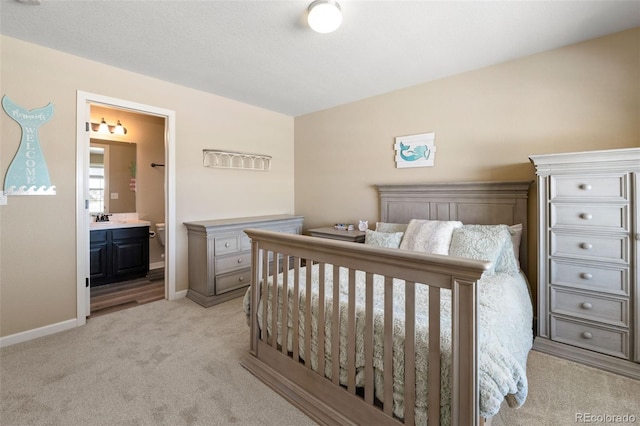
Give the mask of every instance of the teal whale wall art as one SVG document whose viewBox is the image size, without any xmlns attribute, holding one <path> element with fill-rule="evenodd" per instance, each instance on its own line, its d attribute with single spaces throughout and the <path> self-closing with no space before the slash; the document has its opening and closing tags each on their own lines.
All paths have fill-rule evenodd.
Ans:
<svg viewBox="0 0 640 426">
<path fill-rule="evenodd" d="M 51 103 L 44 107 L 28 110 L 11 101 L 6 95 L 2 97 L 2 107 L 7 114 L 20 125 L 22 134 L 18 150 L 7 171 L 4 182 L 4 194 L 9 195 L 55 195 L 57 189 L 51 183 L 45 159 L 40 147 L 38 131 L 39 127 L 50 120 L 54 109 Z"/>
<path fill-rule="evenodd" d="M 436 148 L 434 143 L 435 137 L 435 133 L 422 134 L 398 137 L 395 138 L 395 143 L 394 147 L 396 154 L 395 159 L 397 168 L 426 167 L 434 166 Z"/>
</svg>

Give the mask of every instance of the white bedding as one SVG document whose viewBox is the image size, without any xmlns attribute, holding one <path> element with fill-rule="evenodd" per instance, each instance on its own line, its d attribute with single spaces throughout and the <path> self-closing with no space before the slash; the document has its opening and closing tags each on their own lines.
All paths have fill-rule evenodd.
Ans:
<svg viewBox="0 0 640 426">
<path fill-rule="evenodd" d="M 526 370 L 527 355 L 532 345 L 532 307 L 527 282 L 522 273 L 512 276 L 505 273 L 486 275 L 479 281 L 478 338 L 479 348 L 480 416 L 491 417 L 496 414 L 505 398 L 511 407 L 518 407 L 524 403 L 528 389 Z M 426 424 L 427 397 L 428 309 L 428 291 L 425 285 L 416 285 L 416 397 L 415 416 L 417 424 Z M 404 282 L 394 279 L 394 372 L 393 413 L 400 418 L 404 417 L 403 385 L 404 371 Z M 442 382 L 441 424 L 450 424 L 450 381 L 451 313 L 450 292 L 443 289 L 441 299 L 441 359 Z M 376 397 L 383 402 L 383 362 L 384 284 L 382 276 L 374 276 L 374 362 Z M 356 273 L 356 337 L 356 386 L 364 386 L 364 272 Z M 341 319 L 340 358 L 340 383 L 347 385 L 347 370 L 341 366 L 347 366 L 347 306 L 348 290 L 346 269 L 340 268 L 340 315 Z M 325 377 L 332 378 L 331 342 L 331 322 L 333 309 L 332 292 L 332 265 L 326 265 L 325 309 Z M 311 360 L 313 371 L 318 371 L 317 353 L 318 265 L 313 265 L 312 276 L 312 321 Z M 308 358 L 304 351 L 306 285 L 304 268 L 301 268 L 299 295 L 300 320 L 299 327 L 299 352 L 302 359 Z M 289 274 L 288 292 L 289 301 L 287 350 L 292 351 L 292 311 L 293 269 Z M 278 330 L 281 330 L 282 314 L 281 310 L 282 292 L 278 291 Z M 268 318 L 271 319 L 272 293 L 269 289 Z M 245 311 L 249 314 L 249 290 L 245 298 Z M 262 303 L 258 313 L 259 326 L 262 327 Z M 282 273 L 278 277 L 278 287 L 282 286 Z M 267 331 L 270 336 L 273 328 L 268 323 Z M 279 334 L 277 343 L 282 344 Z M 270 277 L 269 288 L 273 284 Z"/>
</svg>

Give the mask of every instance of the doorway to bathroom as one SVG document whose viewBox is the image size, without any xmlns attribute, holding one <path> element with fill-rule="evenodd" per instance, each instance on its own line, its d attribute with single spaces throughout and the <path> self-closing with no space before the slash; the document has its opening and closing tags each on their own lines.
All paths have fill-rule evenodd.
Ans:
<svg viewBox="0 0 640 426">
<path fill-rule="evenodd" d="M 77 282 L 78 325 L 82 325 L 89 315 L 110 312 L 154 300 L 175 298 L 174 213 L 173 203 L 175 182 L 172 169 L 174 151 L 175 115 L 174 111 L 78 91 L 77 110 L 78 114 L 77 157 L 77 243 L 78 265 Z M 115 223 L 124 218 L 126 223 L 133 219 L 143 222 L 149 231 L 148 246 L 144 255 L 148 257 L 148 273 L 138 274 L 135 279 L 111 280 L 105 285 L 91 286 L 94 257 L 91 230 L 99 214 L 105 215 Z M 164 244 L 160 244 L 159 232 L 162 227 Z M 125 147 L 134 154 L 123 155 Z"/>
</svg>

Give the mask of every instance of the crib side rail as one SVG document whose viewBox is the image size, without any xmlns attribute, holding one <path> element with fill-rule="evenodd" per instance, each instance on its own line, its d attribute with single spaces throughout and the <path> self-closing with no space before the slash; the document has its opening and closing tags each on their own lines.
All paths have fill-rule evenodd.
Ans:
<svg viewBox="0 0 640 426">
<path fill-rule="evenodd" d="M 486 262 L 377 247 L 332 240 L 253 229 L 244 230 L 252 240 L 251 335 L 250 350 L 253 355 L 260 358 L 260 348 L 278 349 L 275 338 L 269 339 L 266 332 L 260 330 L 259 323 L 267 324 L 269 320 L 277 333 L 282 333 L 287 339 L 285 327 L 277 332 L 277 314 L 275 309 L 267 317 L 267 309 L 262 309 L 262 318 L 257 318 L 259 300 L 267 300 L 267 291 L 273 291 L 272 300 L 282 299 L 283 306 L 292 305 L 294 315 L 292 333 L 293 355 L 281 348 L 279 353 L 292 359 L 291 369 L 302 365 L 312 373 L 308 337 L 303 343 L 301 356 L 298 352 L 298 325 L 302 318 L 305 324 L 304 335 L 311 336 L 311 297 L 306 297 L 304 314 L 299 314 L 298 297 L 286 298 L 286 287 L 279 296 L 277 286 L 261 286 L 278 266 L 284 275 L 293 274 L 294 295 L 299 291 L 300 264 L 327 264 L 347 268 L 349 272 L 349 293 L 347 335 L 347 376 L 346 391 L 355 397 L 355 364 L 356 326 L 354 293 L 355 271 L 366 272 L 366 292 L 364 338 L 365 365 L 364 370 L 365 384 L 361 400 L 371 407 L 375 407 L 373 385 L 373 293 L 371 283 L 375 274 L 385 277 L 384 352 L 384 401 L 390 401 L 392 393 L 391 365 L 392 351 L 388 349 L 393 339 L 392 308 L 386 304 L 392 297 L 393 287 L 391 283 L 393 278 L 405 281 L 406 324 L 404 348 L 405 360 L 405 415 L 401 422 L 407 425 L 415 424 L 412 408 L 415 400 L 415 373 L 416 351 L 414 338 L 415 326 L 415 287 L 421 283 L 428 283 L 430 303 L 429 318 L 429 366 L 428 370 L 429 424 L 439 424 L 440 372 L 440 289 L 450 289 L 452 309 L 452 425 L 472 425 L 478 422 L 477 321 L 477 281 L 490 264 Z M 324 374 L 324 333 L 318 337 L 318 357 L 321 368 L 317 368 L 318 380 L 327 378 Z M 332 380 L 323 380 L 339 387 L 337 362 L 333 362 Z M 392 404 L 383 404 L 383 412 L 392 422 L 397 422 L 392 413 Z M 333 360 L 339 359 L 338 341 L 334 339 L 331 346 Z M 332 338 L 338 340 L 337 326 L 338 317 L 334 309 Z M 325 306 L 321 303 L 319 308 L 323 319 Z M 307 275 L 306 284 L 309 292 L 310 275 Z M 321 281 L 320 291 L 324 296 L 324 286 Z"/>
</svg>

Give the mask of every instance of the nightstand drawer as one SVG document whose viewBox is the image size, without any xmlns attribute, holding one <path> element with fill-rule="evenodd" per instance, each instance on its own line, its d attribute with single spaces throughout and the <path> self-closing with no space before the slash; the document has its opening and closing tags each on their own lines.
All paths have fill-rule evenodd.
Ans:
<svg viewBox="0 0 640 426">
<path fill-rule="evenodd" d="M 613 200 L 617 199 L 622 200 L 627 200 L 627 179 L 625 174 L 616 175 L 609 174 L 605 175 L 578 176 L 566 175 L 559 175 L 550 177 L 551 188 L 550 195 L 551 202 L 561 199 L 575 199 L 596 198 Z"/>
<path fill-rule="evenodd" d="M 562 234 L 551 231 L 551 255 L 571 257 L 579 259 L 585 259 L 627 263 L 629 248 L 628 235 L 599 236 L 587 235 Z"/>
<path fill-rule="evenodd" d="M 593 290 L 614 294 L 628 296 L 629 294 L 629 282 L 628 269 L 624 267 L 616 268 L 612 266 L 603 267 L 595 266 L 591 264 L 573 263 L 552 259 L 550 263 L 550 284 Z"/>
<path fill-rule="evenodd" d="M 232 255 L 221 257 L 216 257 L 214 261 L 215 261 L 215 265 L 216 273 L 224 273 L 242 268 L 249 267 L 251 264 L 251 252 L 242 252 L 236 255 Z"/>
<path fill-rule="evenodd" d="M 560 342 L 603 353 L 621 358 L 628 359 L 629 355 L 628 332 L 612 328 L 602 327 L 568 319 L 552 316 L 551 319 L 551 339 Z"/>
<path fill-rule="evenodd" d="M 587 294 L 576 291 L 565 290 L 552 287 L 550 297 L 550 308 L 552 313 L 573 316 L 589 320 L 598 321 L 612 325 L 623 327 L 629 326 L 628 305 L 628 301 L 623 299 L 607 298 L 591 294 Z"/>
<path fill-rule="evenodd" d="M 628 230 L 628 207 L 624 205 L 571 204 L 553 203 L 551 206 L 551 227 L 566 226 L 575 226 L 591 228 L 601 228 L 605 230 L 621 231 Z"/>
<path fill-rule="evenodd" d="M 240 288 L 245 287 L 251 284 L 251 268 L 247 268 L 239 271 L 223 275 L 216 276 L 216 285 L 215 294 L 218 295 Z"/>
</svg>

